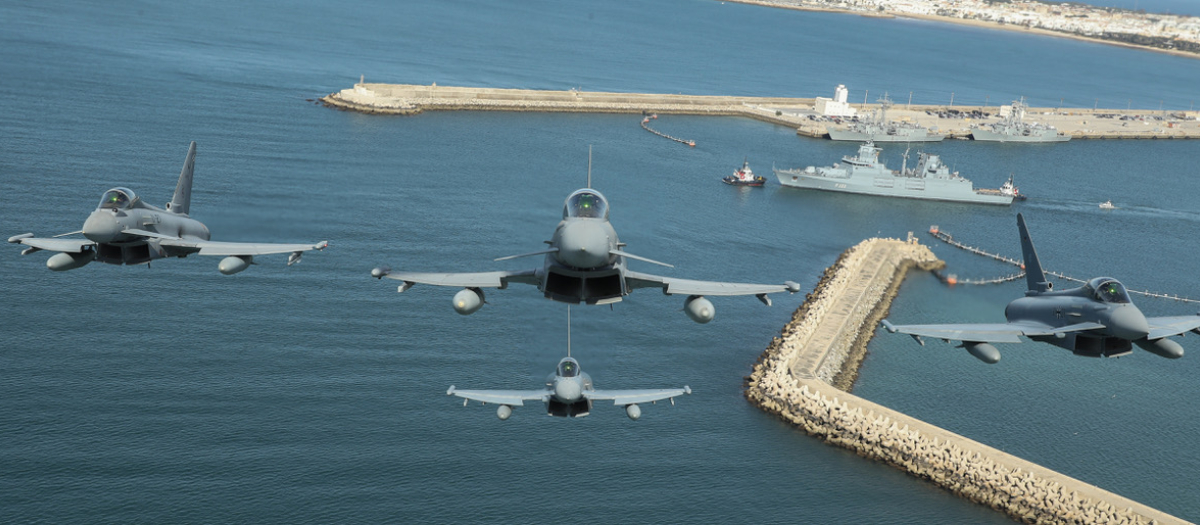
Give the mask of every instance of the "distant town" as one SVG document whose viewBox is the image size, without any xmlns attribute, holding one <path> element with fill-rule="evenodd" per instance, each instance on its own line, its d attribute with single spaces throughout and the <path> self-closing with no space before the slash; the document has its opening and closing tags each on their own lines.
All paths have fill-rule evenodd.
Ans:
<svg viewBox="0 0 1200 525">
<path fill-rule="evenodd" d="M 1111 7 L 1101 7 L 1075 2 L 1059 2 L 1036 0 L 732 0 L 743 3 L 806 10 L 837 11 L 855 13 L 867 16 L 906 17 L 1053 33 L 1064 36 L 1104 41 L 1110 43 L 1147 48 L 1200 58 L 1200 17 L 1184 15 L 1149 13 Z"/>
</svg>

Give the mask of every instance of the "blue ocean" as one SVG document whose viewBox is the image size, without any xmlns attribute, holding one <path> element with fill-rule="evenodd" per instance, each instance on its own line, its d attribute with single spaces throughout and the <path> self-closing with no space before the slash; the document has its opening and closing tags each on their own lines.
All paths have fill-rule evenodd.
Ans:
<svg viewBox="0 0 1200 525">
<path fill-rule="evenodd" d="M 371 279 L 374 266 L 419 271 L 521 270 L 541 264 L 538 258 L 493 262 L 496 257 L 536 251 L 550 238 L 567 194 L 586 184 L 589 147 L 593 186 L 608 196 L 613 224 L 630 253 L 676 265 L 672 270 L 633 261 L 632 268 L 684 278 L 769 283 L 797 280 L 807 292 L 842 251 L 867 237 L 918 235 L 961 277 L 995 277 L 1012 268 L 950 248 L 923 233 L 935 224 L 966 242 L 1007 255 L 1020 254 L 1014 216 L 1024 213 L 1045 267 L 1079 277 L 1112 275 L 1130 287 L 1200 298 L 1196 276 L 1200 143 L 1184 141 L 1077 141 L 1056 145 L 993 145 L 954 141 L 925 147 L 982 187 L 997 187 L 1012 174 L 1029 200 L 1009 208 L 894 200 L 766 187 L 737 189 L 718 182 L 748 159 L 753 169 L 832 164 L 855 146 L 799 137 L 792 129 L 741 118 L 662 116 L 655 128 L 698 143 L 691 149 L 644 132 L 635 115 L 446 112 L 393 118 L 335 111 L 313 101 L 359 81 L 545 89 L 811 97 L 845 83 L 854 99 L 885 94 L 919 103 L 1002 104 L 1025 95 L 1031 105 L 1187 110 L 1198 95 L 1200 60 L 1078 41 L 901 19 L 889 20 L 692 0 L 653 2 L 365 2 L 12 2 L 0 4 L 0 196 L 0 231 L 49 236 L 78 230 L 105 190 L 123 185 L 157 206 L 170 200 L 190 140 L 199 143 L 191 215 L 207 224 L 217 241 L 331 243 L 288 268 L 285 256 L 265 256 L 234 277 L 217 273 L 219 258 L 195 256 L 127 268 L 96 263 L 61 274 L 45 269 L 46 252 L 23 256 L 15 245 L 0 253 L 0 523 L 413 523 L 593 521 L 603 523 L 1006 523 L 1009 519 L 900 472 L 820 442 L 750 406 L 741 395 L 743 378 L 804 297 L 776 295 L 770 308 L 751 298 L 714 298 L 716 320 L 699 326 L 682 313 L 683 298 L 640 289 L 616 305 L 572 308 L 571 350 L 600 389 L 691 387 L 694 394 L 644 408 L 640 421 L 601 403 L 582 420 L 548 418 L 540 406 L 518 407 L 509 421 L 445 395 L 447 388 L 537 389 L 567 350 L 567 309 L 523 285 L 487 292 L 487 306 L 467 318 L 450 308 L 454 289 L 419 286 L 397 295 L 396 282 Z M 882 333 L 872 342 L 854 393 L 1184 518 L 1200 521 L 1200 337 L 1179 340 L 1189 354 L 1175 362 L 1141 351 L 1120 359 L 1090 360 L 1041 344 L 999 345 L 1003 360 L 990 366 L 949 345 Z M 930 275 L 916 272 L 904 284 L 890 315 L 896 323 L 998 321 L 1024 284 L 947 288 Z M 1190 315 L 1197 305 L 1134 296 L 1147 315 Z M 902 147 L 887 146 L 882 157 L 899 167 Z"/>
</svg>

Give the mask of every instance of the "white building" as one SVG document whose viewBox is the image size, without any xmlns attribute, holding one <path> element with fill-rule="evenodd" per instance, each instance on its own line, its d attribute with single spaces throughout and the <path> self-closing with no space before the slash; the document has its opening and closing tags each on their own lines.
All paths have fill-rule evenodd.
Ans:
<svg viewBox="0 0 1200 525">
<path fill-rule="evenodd" d="M 844 85 L 840 84 L 835 88 L 835 95 L 833 99 L 822 97 L 816 97 L 815 108 L 816 112 L 824 116 L 850 117 L 856 115 L 856 110 L 847 103 L 848 91 Z"/>
</svg>

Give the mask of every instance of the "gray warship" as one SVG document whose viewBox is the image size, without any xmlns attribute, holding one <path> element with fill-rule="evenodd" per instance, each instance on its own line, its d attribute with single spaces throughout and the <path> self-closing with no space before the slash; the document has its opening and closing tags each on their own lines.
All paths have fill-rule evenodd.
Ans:
<svg viewBox="0 0 1200 525">
<path fill-rule="evenodd" d="M 828 129 L 828 133 L 831 140 L 840 141 L 852 141 L 861 142 L 865 141 L 884 142 L 938 142 L 944 139 L 945 135 L 913 123 L 903 122 L 891 122 L 887 120 L 886 115 L 887 109 L 893 106 L 892 101 L 885 96 L 878 100 L 881 106 L 870 115 L 866 121 L 851 123 L 847 129 Z"/>
<path fill-rule="evenodd" d="M 1071 137 L 1058 131 L 1055 127 L 1036 123 L 1024 122 L 1026 107 L 1023 96 L 1020 101 L 1014 101 L 1008 109 L 1008 114 L 1003 116 L 1001 122 L 979 127 L 971 127 L 971 133 L 973 140 L 980 141 L 1005 142 L 1027 142 L 1040 143 L 1069 141 Z"/>
<path fill-rule="evenodd" d="M 958 175 L 942 163 L 939 156 L 921 152 L 915 168 L 907 168 L 907 150 L 904 157 L 905 163 L 900 171 L 890 170 L 877 158 L 881 150 L 869 141 L 859 147 L 857 156 L 843 156 L 842 163 L 827 167 L 810 166 L 802 169 L 772 169 L 783 186 L 847 193 L 956 202 L 1002 205 L 1010 205 L 1020 194 L 1018 189 L 1009 182 L 999 189 L 975 189 L 971 181 Z"/>
</svg>

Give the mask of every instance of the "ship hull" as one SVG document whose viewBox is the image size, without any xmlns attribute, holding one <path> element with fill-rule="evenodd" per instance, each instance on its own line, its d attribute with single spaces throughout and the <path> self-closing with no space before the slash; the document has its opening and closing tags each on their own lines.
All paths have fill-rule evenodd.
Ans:
<svg viewBox="0 0 1200 525">
<path fill-rule="evenodd" d="M 1051 143 L 1066 142 L 1070 140 L 1071 136 L 1061 135 L 1057 133 L 1049 134 L 1021 135 L 1014 135 L 999 133 L 993 131 L 980 128 L 971 128 L 972 139 L 976 141 L 1001 142 L 1042 143 Z"/>
<path fill-rule="evenodd" d="M 995 205 L 1011 205 L 1014 198 L 1010 196 L 981 194 L 976 192 L 969 181 L 944 181 L 905 177 L 876 176 L 858 177 L 828 177 L 807 173 L 802 170 L 773 170 L 782 186 L 796 188 L 887 197 Z"/>
<path fill-rule="evenodd" d="M 870 134 L 855 131 L 845 130 L 829 129 L 827 131 L 831 140 L 838 141 L 849 141 L 864 142 L 868 141 L 879 142 L 941 142 L 945 137 L 945 135 L 932 134 L 926 133 L 918 133 L 907 135 L 898 134 L 896 135 L 890 135 L 886 133 Z"/>
<path fill-rule="evenodd" d="M 730 176 L 722 179 L 723 182 L 727 184 L 737 186 L 760 187 L 764 185 L 766 180 L 765 177 L 758 176 L 751 180 L 743 180 Z"/>
</svg>

